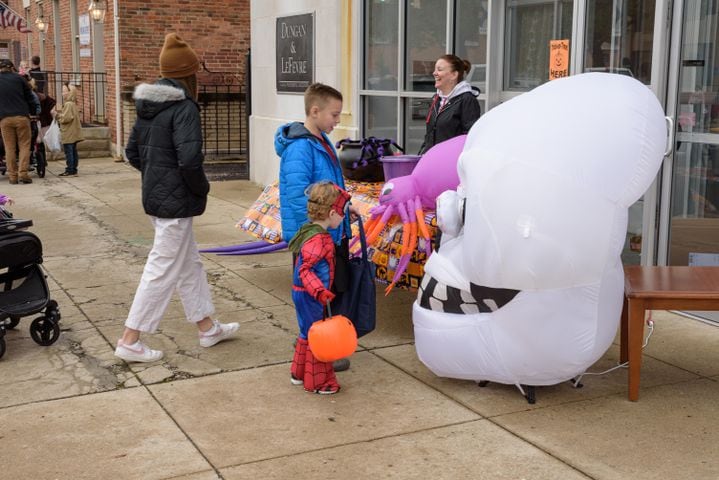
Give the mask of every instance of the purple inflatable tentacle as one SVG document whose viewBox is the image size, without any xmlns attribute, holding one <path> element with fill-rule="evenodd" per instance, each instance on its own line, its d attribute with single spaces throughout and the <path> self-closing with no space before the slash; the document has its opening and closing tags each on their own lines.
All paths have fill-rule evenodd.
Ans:
<svg viewBox="0 0 719 480">
<path fill-rule="evenodd" d="M 431 242 L 431 238 L 422 236 L 424 237 L 425 243 L 425 252 L 427 256 L 428 259 L 432 252 Z M 415 207 L 417 208 L 422 207 L 424 210 L 424 207 L 421 202 L 420 197 L 418 194 L 415 199 Z M 422 221 L 423 222 L 425 221 L 423 217 L 422 219 L 417 219 L 418 222 Z M 418 227 L 418 234 L 420 233 L 420 229 Z"/>
<path fill-rule="evenodd" d="M 384 224 L 386 224 L 389 220 L 394 212 L 394 206 L 390 204 L 391 205 L 388 205 L 383 214 L 380 221 Z"/>
<path fill-rule="evenodd" d="M 409 263 L 412 254 L 406 254 L 401 256 L 396 270 L 391 283 L 397 283 L 406 269 Z"/>
<path fill-rule="evenodd" d="M 408 219 L 407 210 L 404 204 L 403 203 L 399 203 L 398 205 L 397 203 L 397 209 L 398 208 L 401 220 L 403 224 L 407 224 L 409 220 Z"/>
<path fill-rule="evenodd" d="M 371 216 L 372 218 L 381 214 L 386 210 L 387 206 L 386 204 L 381 204 L 371 208 L 369 212 Z"/>
<path fill-rule="evenodd" d="M 250 242 L 242 244 L 223 247 L 217 247 L 206 249 L 199 250 L 199 252 L 204 253 L 218 253 L 232 251 L 253 250 L 265 246 L 276 245 L 262 240 L 258 241 Z M 284 243 L 286 247 L 286 242 L 279 242 Z"/>
<path fill-rule="evenodd" d="M 287 242 L 281 242 L 277 244 L 272 244 L 254 249 L 248 250 L 239 250 L 217 253 L 219 255 L 251 255 L 264 253 L 268 253 L 276 251 L 281 250 L 287 247 Z"/>
</svg>

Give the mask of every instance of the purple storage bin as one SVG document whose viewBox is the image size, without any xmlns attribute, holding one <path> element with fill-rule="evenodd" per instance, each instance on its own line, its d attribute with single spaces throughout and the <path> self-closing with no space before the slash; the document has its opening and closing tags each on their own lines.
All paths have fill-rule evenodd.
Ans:
<svg viewBox="0 0 719 480">
<path fill-rule="evenodd" d="M 411 174 L 421 157 L 420 155 L 395 155 L 393 156 L 384 156 L 380 158 L 383 168 L 385 181 L 388 181 L 393 178 L 404 176 Z"/>
</svg>

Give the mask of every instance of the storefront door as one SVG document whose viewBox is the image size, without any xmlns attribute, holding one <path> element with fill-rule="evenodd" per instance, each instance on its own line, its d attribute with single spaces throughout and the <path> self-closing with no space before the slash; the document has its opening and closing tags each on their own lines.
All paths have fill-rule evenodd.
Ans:
<svg viewBox="0 0 719 480">
<path fill-rule="evenodd" d="M 668 231 L 664 261 L 669 265 L 719 265 L 719 31 L 718 2 L 711 0 L 688 0 L 684 2 L 676 2 L 674 27 L 680 26 L 681 31 L 676 33 L 671 48 L 670 74 L 668 88 L 667 114 L 674 117 L 675 128 L 674 149 L 671 161 L 671 181 L 664 185 L 664 190 L 669 188 L 663 221 Z"/>
<path fill-rule="evenodd" d="M 719 265 L 719 15 L 719 2 L 712 0 L 687 0 L 674 2 L 673 33 L 670 48 L 669 77 L 667 87 L 667 114 L 674 119 L 673 154 L 665 163 L 660 222 L 658 264 L 677 265 Z"/>
</svg>

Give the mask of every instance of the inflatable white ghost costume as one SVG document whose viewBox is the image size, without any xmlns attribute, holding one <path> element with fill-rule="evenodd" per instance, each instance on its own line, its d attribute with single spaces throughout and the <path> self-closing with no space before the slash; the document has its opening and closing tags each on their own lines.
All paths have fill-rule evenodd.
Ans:
<svg viewBox="0 0 719 480">
<path fill-rule="evenodd" d="M 648 188 L 660 168 L 667 137 L 664 114 L 654 94 L 642 83 L 622 75 L 589 73 L 552 81 L 488 111 L 471 129 L 458 164 L 460 186 L 457 192 L 445 192 L 438 200 L 438 218 L 443 234 L 441 246 L 429 259 L 413 313 L 416 348 L 420 360 L 439 376 L 511 384 L 536 386 L 556 384 L 580 375 L 606 352 L 617 332 L 623 297 L 623 271 L 620 255 L 626 238 L 628 209 Z"/>
</svg>

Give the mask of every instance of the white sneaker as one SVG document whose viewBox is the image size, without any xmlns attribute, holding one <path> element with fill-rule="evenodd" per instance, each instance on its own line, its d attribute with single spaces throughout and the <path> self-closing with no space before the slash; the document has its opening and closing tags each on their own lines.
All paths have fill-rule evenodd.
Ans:
<svg viewBox="0 0 719 480">
<path fill-rule="evenodd" d="M 151 349 L 139 341 L 131 345 L 125 345 L 119 340 L 114 355 L 128 362 L 140 362 L 147 363 L 156 361 L 161 359 L 164 355 L 162 351 Z"/>
<path fill-rule="evenodd" d="M 206 348 L 211 347 L 220 342 L 227 339 L 236 333 L 239 328 L 239 323 L 235 322 L 226 324 L 222 324 L 215 320 L 212 327 L 205 332 L 199 332 L 199 341 L 201 346 Z"/>
</svg>

